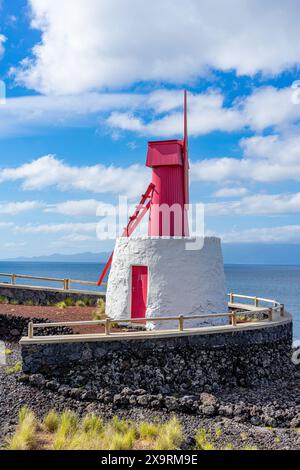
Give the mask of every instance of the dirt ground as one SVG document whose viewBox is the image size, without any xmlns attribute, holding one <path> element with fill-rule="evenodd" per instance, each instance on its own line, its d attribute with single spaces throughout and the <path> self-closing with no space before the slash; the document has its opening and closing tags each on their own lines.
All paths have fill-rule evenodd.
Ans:
<svg viewBox="0 0 300 470">
<path fill-rule="evenodd" d="M 66 322 L 89 321 L 93 320 L 93 315 L 96 310 L 97 306 L 87 306 L 83 307 L 75 306 L 67 307 L 62 309 L 55 306 L 34 306 L 22 305 L 0 304 L 0 315 L 12 315 L 20 317 L 50 320 L 54 322 Z M 72 327 L 74 333 L 104 333 L 104 325 L 98 325 L 96 326 L 88 326 Z M 123 330 L 117 327 L 112 326 L 111 331 L 121 332 Z"/>
</svg>

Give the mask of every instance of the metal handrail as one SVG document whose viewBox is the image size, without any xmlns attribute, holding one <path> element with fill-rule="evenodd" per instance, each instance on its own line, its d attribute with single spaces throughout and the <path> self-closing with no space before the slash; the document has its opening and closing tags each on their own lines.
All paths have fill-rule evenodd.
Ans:
<svg viewBox="0 0 300 470">
<path fill-rule="evenodd" d="M 250 304 L 245 304 L 245 309 L 222 313 L 194 315 L 184 315 L 165 317 L 137 318 L 117 319 L 107 318 L 103 320 L 80 321 L 70 322 L 40 323 L 30 322 L 28 326 L 28 338 L 31 339 L 34 337 L 34 329 L 39 328 L 68 327 L 72 326 L 101 325 L 105 324 L 105 336 L 111 335 L 111 328 L 112 324 L 122 324 L 126 323 L 139 324 L 144 324 L 148 322 L 156 322 L 160 321 L 164 322 L 171 321 L 178 321 L 178 330 L 173 331 L 184 332 L 184 322 L 189 320 L 227 317 L 232 326 L 236 326 L 238 322 L 238 316 L 248 314 L 253 312 L 253 310 L 247 312 L 247 306 L 250 307 Z M 268 315 L 268 321 L 273 321 L 273 313 L 277 311 L 280 307 L 280 316 L 284 317 L 284 305 L 274 300 L 268 299 L 269 302 L 273 304 L 273 307 L 259 308 L 255 309 L 256 314 L 264 313 Z M 256 303 L 263 300 L 261 298 L 232 294 L 228 294 L 237 298 L 246 298 L 250 300 L 255 300 Z M 240 304 L 236 304 L 230 302 L 229 305 L 233 309 L 235 304 L 240 309 Z M 257 320 L 263 322 L 267 320 Z"/>
</svg>

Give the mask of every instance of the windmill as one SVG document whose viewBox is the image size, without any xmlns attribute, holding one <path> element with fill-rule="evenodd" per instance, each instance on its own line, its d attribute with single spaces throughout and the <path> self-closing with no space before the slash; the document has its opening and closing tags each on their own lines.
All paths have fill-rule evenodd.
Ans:
<svg viewBox="0 0 300 470">
<path fill-rule="evenodd" d="M 184 137 L 180 140 L 152 141 L 148 143 L 146 166 L 152 169 L 151 181 L 122 234 L 116 241 L 115 248 L 106 265 L 99 280 L 100 286 L 110 268 L 106 296 L 106 313 L 110 318 L 120 320 L 129 318 L 146 323 L 147 328 L 166 328 L 166 324 L 158 319 L 162 317 L 173 317 L 177 315 L 186 315 L 191 317 L 190 325 L 198 326 L 206 320 L 199 318 L 199 314 L 227 311 L 224 269 L 220 241 L 217 237 L 190 236 L 188 220 L 189 194 L 189 170 L 187 108 L 187 94 L 185 90 L 184 97 Z M 149 212 L 148 237 L 130 237 L 143 218 Z M 186 244 L 192 244 L 196 249 L 187 249 Z M 156 317 L 155 322 L 150 320 Z"/>
<path fill-rule="evenodd" d="M 184 136 L 183 140 L 175 140 L 153 141 L 148 143 L 148 149 L 146 165 L 152 169 L 152 181 L 143 195 L 134 213 L 129 219 L 127 226 L 123 230 L 122 237 L 130 237 L 148 211 L 150 212 L 148 231 L 148 236 L 188 236 L 189 231 L 188 226 L 189 182 L 188 139 L 187 114 L 187 92 L 185 89 L 184 94 Z M 111 265 L 113 257 L 112 253 L 102 273 L 98 282 L 98 286 L 101 285 Z M 168 220 L 164 220 L 163 207 L 171 208 L 176 206 L 180 220 L 178 223 L 178 215 L 175 221 L 174 214 L 166 209 Z"/>
</svg>

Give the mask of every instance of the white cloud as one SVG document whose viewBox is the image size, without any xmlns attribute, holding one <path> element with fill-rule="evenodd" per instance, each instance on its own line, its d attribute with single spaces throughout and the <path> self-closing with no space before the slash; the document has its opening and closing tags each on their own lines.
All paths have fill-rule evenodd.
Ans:
<svg viewBox="0 0 300 470">
<path fill-rule="evenodd" d="M 6 105 L 0 107 L 0 137 L 40 132 L 48 128 L 89 127 L 96 128 L 100 126 L 105 133 L 108 127 L 113 136 L 121 131 L 128 131 L 147 136 L 169 137 L 182 135 L 183 121 L 182 111 L 183 95 L 182 90 L 165 90 L 161 89 L 150 93 L 101 93 L 93 92 L 70 96 L 30 96 L 6 99 Z M 287 128 L 300 120 L 300 105 L 293 104 L 293 96 L 294 90 L 290 87 L 279 89 L 271 87 L 263 87 L 256 89 L 249 97 L 242 96 L 229 106 L 225 101 L 226 97 L 217 89 L 210 89 L 200 93 L 189 93 L 189 132 L 192 137 L 215 131 L 232 132 L 249 128 L 255 131 L 260 131 L 269 127 L 282 130 Z"/>
<path fill-rule="evenodd" d="M 7 38 L 2 34 L 0 34 L 0 59 L 1 59 L 5 52 L 4 44 L 5 44 Z"/>
<path fill-rule="evenodd" d="M 240 143 L 243 151 L 243 157 L 240 159 L 226 157 L 200 160 L 192 164 L 192 180 L 197 181 L 228 182 L 251 181 L 270 183 L 280 181 L 300 181 L 300 146 L 299 129 L 296 125 L 290 132 L 279 135 L 257 136 L 242 139 Z"/>
<path fill-rule="evenodd" d="M 233 102 L 231 106 L 225 105 L 225 96 L 218 90 L 209 89 L 205 92 L 196 94 L 189 93 L 188 104 L 189 110 L 189 132 L 193 137 L 215 131 L 231 132 L 247 128 L 258 131 L 271 127 L 282 131 L 300 120 L 300 104 L 293 103 L 293 95 L 296 91 L 291 87 L 279 89 L 267 86 L 255 89 L 252 94 L 247 97 L 243 96 Z M 113 111 L 106 121 L 110 128 L 135 132 L 143 135 L 156 136 L 172 136 L 182 134 L 183 119 L 182 112 L 182 91 L 159 90 L 148 95 L 148 99 L 139 103 L 145 109 L 149 109 L 147 121 L 131 110 L 123 111 Z"/>
<path fill-rule="evenodd" d="M 7 98 L 5 105 L 0 107 L 0 136 L 4 137 L 12 135 L 21 135 L 31 133 L 51 127 L 97 127 L 99 124 L 99 118 L 105 113 L 113 110 L 134 109 L 138 106 L 142 107 L 145 100 L 147 100 L 147 95 L 123 93 L 86 93 L 75 96 L 58 96 L 54 97 L 38 96 L 28 96 L 13 98 Z"/>
<path fill-rule="evenodd" d="M 144 191 L 150 176 L 146 168 L 138 165 L 132 165 L 125 168 L 110 166 L 108 167 L 101 164 L 90 166 L 71 166 L 58 159 L 53 155 L 48 155 L 15 168 L 5 168 L 0 171 L 0 182 L 22 180 L 22 189 L 29 190 L 33 190 L 40 189 L 52 186 L 56 186 L 62 190 L 73 189 L 98 193 L 121 193 L 131 196 L 136 196 L 140 194 Z"/>
<path fill-rule="evenodd" d="M 300 243 L 300 225 L 287 225 L 287 226 L 256 228 L 245 230 L 228 232 L 220 235 L 223 242 L 228 243 Z"/>
<path fill-rule="evenodd" d="M 224 187 L 226 188 L 222 188 L 213 193 L 213 195 L 214 197 L 223 198 L 238 197 L 246 195 L 248 192 L 247 188 L 241 187 Z"/>
<path fill-rule="evenodd" d="M 97 211 L 103 211 L 104 214 L 106 210 L 111 209 L 111 205 L 98 201 L 94 199 L 89 199 L 85 200 L 72 200 L 59 203 L 49 206 L 44 210 L 47 212 L 52 212 L 69 216 L 74 216 L 78 217 L 83 216 L 96 216 Z"/>
<path fill-rule="evenodd" d="M 25 201 L 23 202 L 14 202 L 0 203 L 0 214 L 8 214 L 15 215 L 20 213 L 29 211 L 37 209 L 43 207 L 43 203 L 42 203 L 38 201 Z"/>
<path fill-rule="evenodd" d="M 293 96 L 295 92 L 292 87 L 288 87 L 279 89 L 270 86 L 257 88 L 250 96 L 240 102 L 240 108 L 245 120 L 250 127 L 255 130 L 262 130 L 268 127 L 273 126 L 283 128 L 300 119 L 300 105 L 293 102 Z"/>
<path fill-rule="evenodd" d="M 209 215 L 270 215 L 293 214 L 300 214 L 300 193 L 296 193 L 294 194 L 278 194 L 274 195 L 266 194 L 258 194 L 245 197 L 238 201 L 231 201 L 220 203 L 209 203 L 205 205 L 206 211 Z"/>
<path fill-rule="evenodd" d="M 294 133 L 282 135 L 256 136 L 241 140 L 241 145 L 244 151 L 245 158 L 267 160 L 284 164 L 293 165 L 300 163 L 300 142 L 299 129 L 294 129 Z"/>
<path fill-rule="evenodd" d="M 300 6 L 298 0 L 266 0 L 262 2 L 258 0 L 229 0 L 225 2 L 221 0 L 171 0 L 154 0 L 150 2 L 114 0 L 30 0 L 32 11 L 32 25 L 42 32 L 42 40 L 33 49 L 34 60 L 27 58 L 16 72 L 17 79 L 28 87 L 49 94 L 78 93 L 103 87 L 120 87 L 141 81 L 164 81 L 172 83 L 183 83 L 205 74 L 208 67 L 223 70 L 236 70 L 238 74 L 254 74 L 260 71 L 275 74 L 300 63 L 299 18 Z"/>
<path fill-rule="evenodd" d="M 36 234 L 48 234 L 67 233 L 74 234 L 83 233 L 87 233 L 91 232 L 96 234 L 96 223 L 64 223 L 62 224 L 43 224 L 35 225 L 29 224 L 22 226 L 15 226 L 14 229 L 16 232 Z"/>
<path fill-rule="evenodd" d="M 139 117 L 133 115 L 132 112 L 113 112 L 106 121 L 109 127 L 117 129 L 136 132 L 140 134 L 151 136 L 167 136 L 182 135 L 183 129 L 183 115 L 182 111 L 183 97 L 182 91 L 164 91 L 160 91 L 149 95 L 147 106 L 158 112 L 168 112 L 170 113 L 158 118 L 156 114 L 153 120 L 146 122 Z M 218 91 L 209 91 L 205 93 L 193 94 L 189 94 L 189 134 L 195 136 L 217 130 L 231 132 L 243 128 L 246 123 L 241 111 L 235 107 L 227 108 L 224 105 L 224 96 Z"/>
</svg>

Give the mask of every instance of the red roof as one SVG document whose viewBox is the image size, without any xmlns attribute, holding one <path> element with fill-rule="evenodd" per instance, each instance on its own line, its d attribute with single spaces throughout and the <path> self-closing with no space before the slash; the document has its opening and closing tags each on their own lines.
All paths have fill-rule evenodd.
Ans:
<svg viewBox="0 0 300 470">
<path fill-rule="evenodd" d="M 160 166 L 179 165 L 183 165 L 183 149 L 181 140 L 168 140 L 164 141 L 153 141 L 148 143 L 148 151 L 147 155 L 146 166 L 151 167 Z"/>
</svg>

